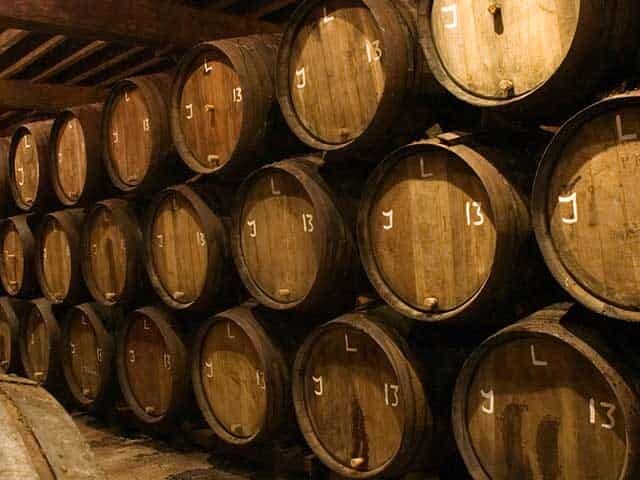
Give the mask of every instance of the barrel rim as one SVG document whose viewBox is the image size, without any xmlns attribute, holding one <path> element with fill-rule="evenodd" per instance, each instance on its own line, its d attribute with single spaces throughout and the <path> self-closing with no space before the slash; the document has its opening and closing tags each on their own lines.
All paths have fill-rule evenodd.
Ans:
<svg viewBox="0 0 640 480">
<path fill-rule="evenodd" d="M 33 211 L 38 203 L 38 199 L 43 189 L 43 176 L 46 172 L 42 171 L 43 164 L 48 162 L 48 158 L 41 160 L 42 153 L 38 151 L 38 144 L 35 133 L 30 128 L 35 124 L 24 124 L 15 129 L 11 137 L 11 141 L 9 149 L 8 160 L 8 169 L 9 185 L 12 197 L 15 204 L 21 211 L 26 212 Z M 32 136 L 34 141 L 33 147 L 37 156 L 36 160 L 38 179 L 38 183 L 33 200 L 30 204 L 25 203 L 16 185 L 14 171 L 15 173 L 15 156 L 19 141 L 22 139 L 25 133 Z"/>
<path fill-rule="evenodd" d="M 301 431 L 310 448 L 327 467 L 333 471 L 350 478 L 365 479 L 376 477 L 382 474 L 386 476 L 400 472 L 408 466 L 413 459 L 412 450 L 418 448 L 420 429 L 426 425 L 415 425 L 420 422 L 413 403 L 410 398 L 410 394 L 415 395 L 413 384 L 409 370 L 409 358 L 395 339 L 375 322 L 366 317 L 366 313 L 348 313 L 318 327 L 308 335 L 296 354 L 292 371 L 292 390 L 295 413 Z M 308 414 L 304 383 L 307 379 L 306 369 L 310 354 L 319 338 L 333 329 L 352 328 L 358 330 L 372 340 L 386 356 L 395 373 L 401 388 L 405 411 L 401 442 L 393 456 L 382 465 L 372 471 L 364 471 L 351 468 L 338 461 L 324 446 L 315 432 L 313 423 Z M 430 413 L 424 417 L 432 417 L 428 402 L 424 406 Z"/>
<path fill-rule="evenodd" d="M 57 115 L 51 128 L 49 141 L 50 145 L 49 151 L 50 155 L 50 170 L 51 182 L 55 193 L 60 203 L 66 207 L 77 205 L 81 200 L 85 194 L 86 188 L 86 178 L 83 186 L 76 200 L 71 199 L 64 190 L 60 183 L 58 168 L 57 153 L 62 126 L 69 120 L 76 119 L 80 123 L 83 140 L 85 144 L 85 155 L 84 162 L 88 168 L 89 165 L 86 142 L 86 136 L 82 122 L 79 116 L 71 109 L 67 109 L 62 111 Z M 87 168 L 87 175 L 89 169 Z"/>
<path fill-rule="evenodd" d="M 23 267 L 23 273 L 20 285 L 16 289 L 12 289 L 7 285 L 4 265 L 4 261 L 0 261 L 0 283 L 7 294 L 12 297 L 16 297 L 29 294 L 34 290 L 32 283 L 34 274 L 33 270 L 34 266 L 33 258 L 35 254 L 35 250 L 36 241 L 33 232 L 28 223 L 28 219 L 33 215 L 27 213 L 0 220 L 0 244 L 4 241 L 5 234 L 9 225 L 15 230 L 19 237 L 22 247 L 23 253 L 22 257 Z"/>
<path fill-rule="evenodd" d="M 257 444 L 268 440 L 270 436 L 278 427 L 276 419 L 283 417 L 275 398 L 284 393 L 280 387 L 281 379 L 276 370 L 278 366 L 276 355 L 273 354 L 275 347 L 260 323 L 255 320 L 253 309 L 239 306 L 214 315 L 208 318 L 199 328 L 194 339 L 191 363 L 191 379 L 196 400 L 199 408 L 207 423 L 217 436 L 229 444 L 238 445 L 244 445 Z M 228 431 L 215 415 L 213 408 L 204 390 L 201 374 L 201 359 L 203 345 L 213 327 L 221 322 L 233 322 L 251 341 L 258 356 L 265 378 L 265 384 L 270 386 L 266 391 L 266 402 L 264 415 L 256 433 L 248 437 L 239 437 Z"/>
<path fill-rule="evenodd" d="M 74 216 L 81 214 L 84 218 L 83 209 L 72 209 L 48 213 L 41 218 L 35 234 L 35 260 L 34 265 L 37 281 L 44 296 L 50 301 L 55 304 L 63 304 L 72 302 L 82 295 L 83 287 L 83 282 L 81 268 L 81 245 L 80 230 L 78 223 L 74 221 Z M 45 227 L 48 226 L 50 221 L 57 222 L 65 236 L 69 247 L 70 255 L 69 259 L 70 265 L 70 275 L 69 284 L 67 290 L 62 298 L 56 296 L 51 291 L 44 275 L 43 254 L 43 244 Z"/>
<path fill-rule="evenodd" d="M 637 460 L 640 453 L 629 448 L 630 438 L 637 437 L 640 431 L 636 426 L 635 430 L 630 418 L 640 419 L 637 412 L 626 408 L 637 396 L 632 386 L 613 366 L 611 361 L 602 354 L 586 340 L 582 339 L 559 322 L 563 319 L 572 315 L 575 310 L 570 303 L 550 306 L 563 312 L 560 321 L 551 321 L 537 320 L 536 315 L 545 310 L 535 313 L 524 320 L 505 328 L 491 336 L 472 352 L 463 365 L 455 384 L 452 405 L 452 420 L 454 435 L 458 448 L 467 467 L 474 477 L 479 480 L 492 480 L 485 471 L 473 447 L 467 427 L 467 399 L 472 380 L 483 358 L 491 349 L 514 340 L 535 337 L 547 337 L 572 349 L 594 366 L 605 380 L 616 397 L 620 405 L 625 422 L 625 432 L 627 444 L 627 450 L 619 479 L 634 478 L 640 471 Z"/>
<path fill-rule="evenodd" d="M 60 388 L 57 384 L 59 363 L 60 359 L 59 351 L 60 347 L 60 326 L 54 312 L 52 303 L 43 298 L 28 301 L 28 307 L 25 312 L 25 317 L 21 325 L 20 346 L 20 356 L 22 368 L 26 377 L 36 382 L 47 389 L 54 388 Z M 28 319 L 35 309 L 47 328 L 47 340 L 49 348 L 49 356 L 47 368 L 41 380 L 35 379 L 32 365 L 26 350 L 26 344 L 25 331 Z"/>
<path fill-rule="evenodd" d="M 470 168 L 481 182 L 491 202 L 491 210 L 495 218 L 501 217 L 509 218 L 500 208 L 498 189 L 477 166 L 480 161 L 498 175 L 498 170 L 474 150 L 464 145 L 449 146 L 436 140 L 421 140 L 399 148 L 388 155 L 375 169 L 367 180 L 358 209 L 357 232 L 360 255 L 363 266 L 372 284 L 382 299 L 400 313 L 414 319 L 431 323 L 445 322 L 453 320 L 466 311 L 497 281 L 500 274 L 494 267 L 489 273 L 482 284 L 471 296 L 454 308 L 443 312 L 434 313 L 417 309 L 404 300 L 387 285 L 371 249 L 367 247 L 371 244 L 368 220 L 374 198 L 377 192 L 376 188 L 388 172 L 397 165 L 398 161 L 427 149 L 443 150 L 454 155 Z M 510 222 L 494 222 L 496 234 L 492 264 L 496 266 L 496 260 L 507 247 L 501 239 L 511 227 Z"/>
<path fill-rule="evenodd" d="M 180 107 L 182 94 L 187 79 L 186 75 L 190 70 L 193 63 L 198 56 L 208 51 L 215 52 L 217 57 L 222 57 L 229 65 L 237 75 L 244 95 L 253 94 L 245 88 L 247 81 L 244 70 L 235 64 L 225 50 L 225 43 L 230 40 L 219 40 L 210 42 L 203 42 L 191 48 L 182 58 L 176 68 L 172 83 L 170 99 L 169 114 L 172 138 L 183 162 L 193 171 L 200 174 L 209 174 L 223 171 L 228 164 L 232 163 L 237 156 L 238 146 L 242 140 L 249 135 L 247 122 L 243 121 L 235 146 L 226 162 L 211 168 L 206 167 L 196 159 L 192 149 L 188 147 L 180 123 L 182 109 Z M 243 119 L 247 117 L 250 102 L 243 100 L 242 111 Z"/>
<path fill-rule="evenodd" d="M 421 20 L 418 25 L 419 42 L 426 58 L 431 72 L 440 85 L 460 100 L 477 107 L 490 108 L 496 108 L 509 106 L 520 103 L 527 99 L 543 99 L 550 88 L 557 83 L 552 81 L 553 74 L 546 80 L 524 94 L 503 99 L 495 99 L 474 94 L 460 85 L 449 73 L 442 60 L 435 43 L 431 23 L 431 11 L 434 0 L 427 0 L 418 4 L 418 16 Z M 567 70 L 567 62 L 576 46 L 586 34 L 580 27 L 586 20 L 585 10 L 580 2 L 579 17 L 577 21 L 577 26 L 571 44 L 562 62 L 556 69 L 556 73 Z"/>
<path fill-rule="evenodd" d="M 8 364 L 5 368 L 0 364 L 0 373 L 7 373 L 14 372 L 20 361 L 20 320 L 15 307 L 15 302 L 22 302 L 22 300 L 18 300 L 7 296 L 2 296 L 0 299 L 0 306 L 1 314 L 7 324 L 8 324 L 11 337 L 10 342 L 10 353 L 7 358 Z"/>
<path fill-rule="evenodd" d="M 640 92 L 636 91 L 626 94 L 615 95 L 599 101 L 581 110 L 563 124 L 548 145 L 539 162 L 532 189 L 531 212 L 532 224 L 538 245 L 543 255 L 546 264 L 554 278 L 571 297 L 589 309 L 609 317 L 630 322 L 640 322 L 640 311 L 618 305 L 596 294 L 582 284 L 565 265 L 557 251 L 550 232 L 550 226 L 547 216 L 548 187 L 554 171 L 561 159 L 561 154 L 575 132 L 594 118 L 617 108 L 636 106 L 640 105 Z"/>
<path fill-rule="evenodd" d="M 91 303 L 84 303 L 69 308 L 65 315 L 64 320 L 61 326 L 61 359 L 62 369 L 67 386 L 72 396 L 78 403 L 84 407 L 90 407 L 100 402 L 110 387 L 112 370 L 112 361 L 115 348 L 113 338 L 107 331 L 99 315 L 93 308 Z M 84 395 L 73 374 L 71 366 L 71 353 L 69 347 L 70 329 L 72 317 L 76 312 L 81 312 L 87 319 L 93 329 L 96 339 L 97 344 L 102 351 L 104 361 L 100 363 L 100 373 L 101 381 L 98 390 L 94 399 L 91 399 Z"/>
<path fill-rule="evenodd" d="M 320 247 L 318 267 L 315 280 L 308 292 L 297 300 L 290 302 L 281 302 L 274 299 L 257 284 L 246 262 L 242 246 L 242 218 L 245 198 L 250 189 L 252 182 L 269 170 L 282 171 L 294 178 L 308 194 L 317 216 L 314 225 L 316 230 L 321 237 L 328 239 L 331 222 L 323 205 L 334 210 L 341 215 L 328 193 L 328 188 L 319 174 L 315 175 L 308 169 L 312 166 L 312 160 L 304 156 L 297 156 L 263 166 L 247 176 L 237 189 L 232 206 L 231 217 L 232 217 L 231 244 L 236 269 L 242 282 L 256 300 L 274 310 L 303 310 L 316 301 L 317 297 L 322 295 L 327 288 L 322 281 L 327 263 L 327 242 L 321 243 Z"/>
<path fill-rule="evenodd" d="M 177 310 L 192 309 L 196 310 L 216 303 L 216 299 L 212 298 L 211 292 L 224 281 L 224 271 L 229 248 L 226 230 L 222 220 L 199 193 L 185 183 L 166 188 L 154 196 L 151 203 L 146 210 L 143 226 L 144 250 L 144 260 L 147 274 L 155 291 L 164 303 Z M 196 299 L 189 302 L 181 302 L 175 299 L 169 294 L 157 273 L 152 251 L 152 230 L 159 207 L 166 197 L 173 194 L 179 195 L 187 201 L 198 216 L 200 226 L 205 236 L 207 248 L 207 268 L 205 281 Z M 219 257 L 218 267 L 214 272 L 213 265 L 215 256 Z"/>
<path fill-rule="evenodd" d="M 187 354 L 185 345 L 171 325 L 172 317 L 171 313 L 167 308 L 152 306 L 137 309 L 130 312 L 121 326 L 116 336 L 116 367 L 118 380 L 125 401 L 136 417 L 145 423 L 151 425 L 163 425 L 172 421 L 175 416 L 181 413 L 180 408 L 183 402 L 183 397 L 187 390 L 186 378 L 181 378 L 172 373 L 171 394 L 171 399 L 164 414 L 157 416 L 150 415 L 140 406 L 130 385 L 126 364 L 126 340 L 132 321 L 137 317 L 146 318 L 154 324 L 160 333 L 166 348 L 172 359 L 172 372 L 183 371 L 186 377 Z"/>
<path fill-rule="evenodd" d="M 108 96 L 104 103 L 102 113 L 101 129 L 103 142 L 102 153 L 103 166 L 111 182 L 119 191 L 127 193 L 134 191 L 138 192 L 146 190 L 155 172 L 163 167 L 162 162 L 171 154 L 173 146 L 170 137 L 169 115 L 166 106 L 165 96 L 159 91 L 152 78 L 159 78 L 164 74 L 156 74 L 127 78 L 119 81 L 112 86 Z M 120 92 L 134 86 L 142 96 L 149 116 L 160 127 L 151 129 L 152 140 L 149 164 L 142 178 L 135 185 L 130 185 L 120 178 L 113 165 L 110 152 L 110 143 L 106 141 L 109 137 L 109 122 L 115 101 Z M 162 103 L 161 108 L 156 105 L 156 99 Z"/>
<path fill-rule="evenodd" d="M 102 305 L 109 306 L 127 303 L 141 293 L 135 290 L 141 274 L 138 262 L 140 253 L 139 246 L 141 239 L 141 232 L 133 210 L 133 203 L 117 198 L 113 198 L 96 202 L 87 212 L 83 225 L 81 239 L 81 268 L 86 287 L 96 302 Z M 119 229 L 126 243 L 126 275 L 122 291 L 111 300 L 106 299 L 99 290 L 94 280 L 91 264 L 91 249 L 89 243 L 93 218 L 98 209 L 104 209 L 113 215 L 115 221 L 120 225 Z"/>
<path fill-rule="evenodd" d="M 308 0 L 299 4 L 292 14 L 282 37 L 276 60 L 275 90 L 277 99 L 284 118 L 292 132 L 307 145 L 318 150 L 330 151 L 348 148 L 356 150 L 368 142 L 368 137 L 377 136 L 389 129 L 389 121 L 380 112 L 390 111 L 400 114 L 404 108 L 398 105 L 398 96 L 394 90 L 402 90 L 405 95 L 413 80 L 410 75 L 415 73 L 418 61 L 409 40 L 414 36 L 397 6 L 390 0 L 358 0 L 369 10 L 380 30 L 383 45 L 399 45 L 393 41 L 396 34 L 402 32 L 398 39 L 404 43 L 404 55 L 395 51 L 393 55 L 386 55 L 385 59 L 393 59 L 385 68 L 385 87 L 376 109 L 369 123 L 359 136 L 346 142 L 332 143 L 317 137 L 304 126 L 294 106 L 290 91 L 290 71 L 289 56 L 297 34 L 311 11 L 324 0 Z M 394 16 L 394 21 L 388 21 L 377 10 L 392 12 Z M 406 68 L 401 68 L 400 57 L 407 62 Z M 407 77 L 406 81 L 398 80 Z"/>
</svg>

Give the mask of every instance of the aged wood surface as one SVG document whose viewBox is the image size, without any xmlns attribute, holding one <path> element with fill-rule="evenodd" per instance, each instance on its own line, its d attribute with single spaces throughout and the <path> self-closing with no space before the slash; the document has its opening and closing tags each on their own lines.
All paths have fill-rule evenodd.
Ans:
<svg viewBox="0 0 640 480">
<path fill-rule="evenodd" d="M 32 83 L 28 81 L 0 79 L 0 108 L 7 109 L 14 109 L 52 111 L 71 106 L 97 102 L 106 98 L 107 92 L 101 88 L 91 87 L 70 86 L 41 83 Z"/>
</svg>

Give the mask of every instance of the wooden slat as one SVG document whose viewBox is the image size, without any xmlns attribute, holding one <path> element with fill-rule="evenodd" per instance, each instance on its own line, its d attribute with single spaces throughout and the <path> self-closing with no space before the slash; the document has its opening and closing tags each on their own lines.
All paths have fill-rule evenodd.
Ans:
<svg viewBox="0 0 640 480">
<path fill-rule="evenodd" d="M 70 85 L 76 85 L 88 79 L 93 77 L 101 72 L 113 67 L 128 60 L 132 57 L 147 49 L 144 47 L 133 47 L 120 54 L 115 56 L 107 61 L 68 80 L 65 84 Z"/>
<path fill-rule="evenodd" d="M 23 30 L 15 29 L 8 29 L 0 33 L 0 54 L 2 54 L 14 46 L 29 35 L 31 33 Z"/>
<path fill-rule="evenodd" d="M 108 87 L 121 80 L 135 75 L 169 60 L 167 56 L 157 56 L 145 62 L 136 65 L 124 71 L 119 71 L 114 75 L 105 80 L 101 81 L 97 86 L 104 87 Z"/>
<path fill-rule="evenodd" d="M 109 44 L 108 42 L 100 41 L 95 41 L 85 46 L 56 64 L 29 80 L 35 83 L 47 80 L 53 77 L 57 74 L 63 71 L 86 58 L 106 48 Z"/>
<path fill-rule="evenodd" d="M 27 81 L 0 80 L 0 108 L 15 109 L 35 109 L 43 111 L 52 111 L 74 105 L 93 103 L 106 99 L 106 93 L 103 89 L 92 87 L 72 87 L 50 84 L 38 84 Z"/>
<path fill-rule="evenodd" d="M 107 40 L 128 44 L 151 45 L 173 45 L 186 47 L 202 41 L 225 37 L 277 31 L 281 28 L 272 24 L 245 17 L 233 16 L 210 9 L 201 10 L 164 1 L 152 0 L 120 0 L 87 2 L 86 0 L 14 0 L 0 2 L 0 24 L 12 27 L 82 38 Z"/>
<path fill-rule="evenodd" d="M 51 38 L 27 54 L 12 65 L 0 72 L 0 78 L 9 78 L 20 73 L 44 56 L 46 55 L 67 39 L 63 35 L 58 35 Z"/>
</svg>

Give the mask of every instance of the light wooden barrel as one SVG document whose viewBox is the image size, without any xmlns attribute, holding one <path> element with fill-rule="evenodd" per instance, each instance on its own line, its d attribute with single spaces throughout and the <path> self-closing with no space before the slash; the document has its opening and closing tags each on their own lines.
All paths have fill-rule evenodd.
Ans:
<svg viewBox="0 0 640 480">
<path fill-rule="evenodd" d="M 294 434 L 290 382 L 290 366 L 287 361 L 289 354 L 295 351 L 287 337 L 296 338 L 295 330 L 280 312 L 271 312 L 261 306 L 243 305 L 217 314 L 202 324 L 197 333 L 193 345 L 191 373 L 196 400 L 204 417 L 217 436 L 227 443 L 237 446 L 273 442 Z"/>
<path fill-rule="evenodd" d="M 25 311 L 28 305 L 26 301 L 9 297 L 0 297 L 0 373 L 20 373 L 20 363 L 19 346 L 21 322 L 24 317 Z"/>
<path fill-rule="evenodd" d="M 11 137 L 0 137 L 0 215 L 4 217 L 12 211 L 13 201 L 10 191 L 8 173 L 8 168 L 9 156 L 11 141 Z"/>
<path fill-rule="evenodd" d="M 92 450 L 67 412 L 50 394 L 35 382 L 14 376 L 0 375 L 0 449 L 2 453 L 0 464 L 3 479 L 10 480 L 105 480 L 105 476 L 98 466 Z"/>
<path fill-rule="evenodd" d="M 117 323 L 121 316 L 121 311 L 116 307 L 105 307 L 95 303 L 85 303 L 68 309 L 61 328 L 62 347 L 61 358 L 63 373 L 69 390 L 76 403 L 84 408 L 93 409 L 105 404 L 112 399 L 113 388 L 116 381 L 114 364 L 115 346 L 114 336 Z"/>
<path fill-rule="evenodd" d="M 171 98 L 171 124 L 173 140 L 180 155 L 189 168 L 199 173 L 212 173 L 229 178 L 239 178 L 255 167 L 258 162 L 263 161 L 275 147 L 284 148 L 270 140 L 281 129 L 281 118 L 275 97 L 273 72 L 280 35 L 257 35 L 204 43 L 191 48 L 182 59 L 175 74 Z"/>
<path fill-rule="evenodd" d="M 429 0 L 419 3 L 419 21 L 420 40 L 433 75 L 445 87 L 463 101 L 482 107 L 496 107 L 515 115 L 550 117 L 573 112 L 578 105 L 606 84 L 621 79 L 634 59 L 629 53 L 637 48 L 640 5 L 634 0 L 613 0 L 606 3 L 594 3 L 588 0 L 558 0 L 550 1 L 526 0 L 486 1 L 464 0 L 453 3 L 446 0 Z"/>
<path fill-rule="evenodd" d="M 415 101 L 425 88 L 427 74 L 426 63 L 418 43 L 416 27 L 416 7 L 409 2 L 385 0 L 340 0 L 327 3 L 323 0 L 305 0 L 296 10 L 285 31 L 278 55 L 276 74 L 276 92 L 284 117 L 293 131 L 303 142 L 316 149 L 333 150 L 348 147 L 353 149 L 392 141 L 400 135 L 413 134 L 423 130 L 432 117 L 426 101 Z"/>
<path fill-rule="evenodd" d="M 109 199 L 97 203 L 88 212 L 85 218 L 82 236 L 82 272 L 88 290 L 97 302 L 105 306 L 121 305 L 141 301 L 147 290 L 143 261 L 143 241 L 138 219 L 138 214 L 133 204 L 121 199 Z"/>
<path fill-rule="evenodd" d="M 45 297 L 52 302 L 58 304 L 73 304 L 83 299 L 87 294 L 82 276 L 81 265 L 81 239 L 82 227 L 85 216 L 84 209 L 71 209 L 47 214 L 41 219 L 36 233 L 35 268 L 40 289 Z"/>
<path fill-rule="evenodd" d="M 136 191 L 144 193 L 161 187 L 167 179 L 172 177 L 177 172 L 172 172 L 174 148 L 171 140 L 168 104 L 170 93 L 170 76 L 166 74 L 156 74 L 123 80 L 114 85 L 104 105 L 102 121 L 103 151 L 104 166 L 111 181 L 119 190 L 126 192 Z"/>
<path fill-rule="evenodd" d="M 251 174 L 240 187 L 236 196 L 232 213 L 233 224 L 231 238 L 234 259 L 242 281 L 252 295 L 261 303 L 271 308 L 282 310 L 288 309 L 309 310 L 337 307 L 353 294 L 355 273 L 360 267 L 351 225 L 346 216 L 353 206 L 353 199 L 345 197 L 323 179 L 317 159 L 310 157 L 299 157 L 268 165 Z"/>
<path fill-rule="evenodd" d="M 609 98 L 595 104 L 576 115 L 561 128 L 547 149 L 539 166 L 534 185 L 532 204 L 532 217 L 537 239 L 549 269 L 561 286 L 579 302 L 591 309 L 607 316 L 636 322 L 640 320 L 640 254 L 637 247 L 640 233 L 640 224 L 635 219 L 640 212 L 640 197 L 638 187 L 640 177 L 640 95 L 634 93 L 629 95 Z"/>
<path fill-rule="evenodd" d="M 38 298 L 30 301 L 22 319 L 22 329 L 20 339 L 20 356 L 24 375 L 28 378 L 37 382 L 50 391 L 59 393 L 64 384 L 61 361 L 61 343 L 59 322 L 53 309 L 53 304 L 44 298 Z"/>
<path fill-rule="evenodd" d="M 147 211 L 144 229 L 145 249 L 145 261 L 148 275 L 156 292 L 164 302 L 172 308 L 202 310 L 221 303 L 235 284 L 232 279 L 234 275 L 228 234 L 229 216 L 227 202 L 214 187 L 179 185 L 168 188 L 156 195 Z"/>
<path fill-rule="evenodd" d="M 446 382 L 438 383 L 443 377 L 429 364 L 422 364 L 404 339 L 392 325 L 399 317 L 387 309 L 346 314 L 316 329 L 303 343 L 296 356 L 292 378 L 294 406 L 300 428 L 309 446 L 326 466 L 345 478 L 396 478 L 410 470 L 430 471 L 447 460 L 452 441 L 448 411 L 451 387 L 446 387 Z M 431 388 L 429 381 L 435 381 L 438 385 Z"/>
<path fill-rule="evenodd" d="M 184 417 L 186 408 L 190 406 L 191 396 L 188 367 L 187 347 L 183 340 L 170 310 L 163 307 L 144 307 L 130 313 L 116 337 L 116 364 L 119 383 L 126 402 L 137 419 L 148 425 L 165 426 Z"/>
<path fill-rule="evenodd" d="M 38 291 L 38 285 L 34 265 L 36 243 L 30 223 L 31 215 L 27 214 L 5 219 L 0 225 L 0 244 L 1 248 L 0 269 L 0 280 L 5 291 L 11 296 L 25 297 L 36 295 Z"/>
<path fill-rule="evenodd" d="M 521 285 L 535 260 L 529 216 L 524 200 L 506 169 L 498 166 L 505 163 L 501 154 L 469 139 L 457 144 L 436 140 L 415 142 L 394 152 L 381 163 L 368 180 L 361 202 L 358 221 L 358 235 L 362 262 L 373 285 L 384 300 L 403 315 L 428 322 L 479 322 L 477 315 L 483 311 L 482 320 L 487 325 L 494 317 L 486 315 Z"/>
<path fill-rule="evenodd" d="M 50 210 L 52 206 L 56 204 L 56 198 L 51 184 L 50 171 L 50 146 L 49 141 L 53 120 L 48 120 L 23 125 L 16 129 L 12 137 L 9 154 L 8 165 L 8 176 L 11 193 L 15 204 L 21 211 L 42 210 Z"/>
<path fill-rule="evenodd" d="M 524 478 L 535 480 L 553 478 L 580 479 L 590 478 L 618 480 L 635 479 L 639 476 L 638 445 L 640 438 L 639 399 L 634 378 L 627 375 L 632 362 L 618 360 L 622 351 L 600 334 L 578 326 L 592 315 L 566 304 L 559 304 L 537 312 L 523 321 L 496 334 L 487 340 L 469 357 L 458 378 L 453 401 L 453 422 L 456 439 L 468 469 L 475 480 L 490 480 Z"/>
<path fill-rule="evenodd" d="M 58 200 L 65 206 L 87 205 L 99 198 L 104 191 L 104 184 L 106 179 L 103 172 L 101 126 L 102 104 L 93 104 L 71 108 L 58 114 L 52 126 L 50 139 L 51 165 L 50 171 L 53 188 Z"/>
</svg>

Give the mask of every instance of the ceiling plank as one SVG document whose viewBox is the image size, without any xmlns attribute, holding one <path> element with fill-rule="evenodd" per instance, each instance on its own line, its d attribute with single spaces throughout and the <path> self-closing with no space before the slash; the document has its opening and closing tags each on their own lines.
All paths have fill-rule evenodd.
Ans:
<svg viewBox="0 0 640 480">
<path fill-rule="evenodd" d="M 8 29 L 0 33 L 0 54 L 2 54 L 14 46 L 28 36 L 30 32 L 24 30 L 14 29 Z"/>
<path fill-rule="evenodd" d="M 35 109 L 42 111 L 53 111 L 70 106 L 97 102 L 105 99 L 107 94 L 106 90 L 94 87 L 71 87 L 54 84 L 38 84 L 28 81 L 0 80 L 0 108 L 11 109 L 20 109 L 24 110 Z"/>
<path fill-rule="evenodd" d="M 122 53 L 117 55 L 93 68 L 82 73 L 68 80 L 65 84 L 70 85 L 76 85 L 104 71 L 117 65 L 146 50 L 146 47 L 134 47 L 128 49 Z"/>
<path fill-rule="evenodd" d="M 71 37 L 104 40 L 130 44 L 163 46 L 170 45 L 186 47 L 202 41 L 233 36 L 280 31 L 280 26 L 246 17 L 230 15 L 211 9 L 200 10 L 164 0 L 119 0 L 86 2 L 86 0 L 13 0 L 0 2 L 0 25 L 55 34 L 61 34 Z"/>
<path fill-rule="evenodd" d="M 157 56 L 145 62 L 136 65 L 124 71 L 119 71 L 114 75 L 98 83 L 98 86 L 103 87 L 108 87 L 121 80 L 127 78 L 134 76 L 139 73 L 168 61 L 170 59 L 165 56 Z"/>
<path fill-rule="evenodd" d="M 100 41 L 95 41 L 78 50 L 64 59 L 29 80 L 35 83 L 47 80 L 77 63 L 94 54 L 106 48 L 109 44 L 108 42 Z"/>
<path fill-rule="evenodd" d="M 20 73 L 44 56 L 46 55 L 66 40 L 65 36 L 57 35 L 46 41 L 13 64 L 0 72 L 0 79 L 5 78 L 9 78 Z"/>
</svg>

